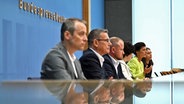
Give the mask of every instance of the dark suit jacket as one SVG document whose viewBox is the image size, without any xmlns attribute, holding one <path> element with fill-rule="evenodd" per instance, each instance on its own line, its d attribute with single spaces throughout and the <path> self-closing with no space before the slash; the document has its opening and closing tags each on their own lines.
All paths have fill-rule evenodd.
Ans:
<svg viewBox="0 0 184 104">
<path fill-rule="evenodd" d="M 105 79 L 105 72 L 103 68 L 102 66 L 101 68 L 100 62 L 98 58 L 94 52 L 90 49 L 87 49 L 87 50 L 83 52 L 83 54 L 79 60 L 80 60 L 82 68 L 84 74 L 87 79 Z"/>
<path fill-rule="evenodd" d="M 74 62 L 76 69 L 76 70 L 78 74 L 78 78 L 75 77 L 74 71 L 71 60 L 70 59 L 67 53 L 67 52 L 66 48 L 61 44 L 63 43 L 61 43 L 57 44 L 54 48 L 52 48 L 46 56 L 44 60 L 43 59 L 41 74 L 41 79 L 68 79 L 66 80 L 75 79 L 86 79 L 83 74 L 82 69 L 80 63 L 78 59 L 77 58 Z"/>
<path fill-rule="evenodd" d="M 105 60 L 104 63 L 104 68 L 106 72 L 108 77 L 114 76 L 113 77 L 113 79 L 125 79 L 124 74 L 123 76 L 122 70 L 120 65 L 118 66 L 119 70 L 117 75 L 116 70 L 112 61 L 111 57 L 107 54 L 103 56 Z"/>
</svg>

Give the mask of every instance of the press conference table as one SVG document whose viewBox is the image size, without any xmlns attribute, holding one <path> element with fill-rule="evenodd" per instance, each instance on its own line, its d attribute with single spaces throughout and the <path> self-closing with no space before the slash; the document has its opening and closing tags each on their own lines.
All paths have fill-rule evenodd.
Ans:
<svg viewBox="0 0 184 104">
<path fill-rule="evenodd" d="M 149 81 L 143 82 L 141 81 L 142 84 L 139 84 L 139 82 L 126 82 L 125 80 L 121 80 L 105 81 L 100 80 L 78 81 L 73 80 L 71 81 L 66 81 L 61 80 L 55 81 L 51 80 L 47 81 L 39 80 L 16 80 L 10 81 L 12 80 L 1 81 L 0 84 L 0 104 L 61 104 L 63 99 L 65 98 L 66 104 L 70 102 L 71 104 L 71 100 L 79 99 L 83 98 L 84 102 L 87 101 L 86 103 L 92 104 L 93 100 L 89 99 L 89 95 L 90 96 L 98 92 L 98 90 L 102 85 L 106 87 L 103 88 L 108 88 L 114 84 L 114 83 L 119 82 L 123 83 L 124 86 L 129 86 L 124 88 L 128 91 L 124 92 L 125 97 L 123 101 L 122 100 L 122 104 L 183 104 L 184 102 L 183 95 L 184 97 L 184 90 L 181 88 L 184 88 L 184 74 L 183 72 L 175 74 L 162 76 L 161 76 L 153 78 Z M 135 86 L 138 86 L 138 84 L 140 88 L 145 88 L 144 93 L 140 93 L 140 91 L 135 90 Z M 117 88 L 116 87 L 117 92 L 122 90 Z M 84 94 L 85 91 L 90 91 L 88 92 Z M 131 101 L 126 102 L 127 99 Z M 72 90 L 68 90 L 72 88 L 74 88 Z M 83 95 L 82 95 L 78 93 L 83 93 Z M 78 96 L 71 95 L 74 94 Z"/>
</svg>

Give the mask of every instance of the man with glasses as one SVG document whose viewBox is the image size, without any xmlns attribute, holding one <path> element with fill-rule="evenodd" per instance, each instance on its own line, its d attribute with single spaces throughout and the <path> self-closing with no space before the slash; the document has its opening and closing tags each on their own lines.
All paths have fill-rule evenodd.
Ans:
<svg viewBox="0 0 184 104">
<path fill-rule="evenodd" d="M 109 42 L 108 30 L 104 29 L 95 29 L 91 31 L 88 36 L 88 49 L 83 52 L 83 54 L 79 60 L 80 60 L 82 68 L 84 74 L 87 79 L 106 79 L 106 73 L 103 67 L 104 58 L 102 56 L 108 53 L 109 53 L 111 44 L 110 40 Z"/>
</svg>

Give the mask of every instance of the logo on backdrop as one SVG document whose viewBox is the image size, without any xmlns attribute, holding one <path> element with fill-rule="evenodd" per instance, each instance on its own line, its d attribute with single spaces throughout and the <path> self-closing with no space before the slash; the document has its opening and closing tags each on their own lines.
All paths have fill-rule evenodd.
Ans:
<svg viewBox="0 0 184 104">
<path fill-rule="evenodd" d="M 46 10 L 40 7 L 38 7 L 31 2 L 32 3 L 24 2 L 23 0 L 19 0 L 19 8 L 23 10 L 34 14 L 40 16 L 41 19 L 42 17 L 45 18 L 55 21 L 59 23 L 61 23 L 66 19 L 64 17 L 59 15 L 55 12 L 52 12 L 48 10 Z"/>
</svg>

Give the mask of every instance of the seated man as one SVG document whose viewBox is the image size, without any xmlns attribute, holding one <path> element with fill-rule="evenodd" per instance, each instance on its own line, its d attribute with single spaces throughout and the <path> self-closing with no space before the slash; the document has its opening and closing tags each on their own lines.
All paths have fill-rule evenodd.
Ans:
<svg viewBox="0 0 184 104">
<path fill-rule="evenodd" d="M 56 45 L 55 47 L 50 50 L 43 61 L 41 69 L 41 79 L 68 79 L 66 80 L 75 79 L 85 79 L 84 75 L 83 74 L 79 60 L 75 58 L 74 52 L 76 52 L 78 50 L 83 50 L 85 46 L 87 41 L 87 37 L 86 35 L 87 31 L 86 26 L 86 22 L 82 20 L 75 18 L 69 18 L 64 21 L 61 28 L 61 42 Z"/>
<path fill-rule="evenodd" d="M 105 29 L 95 29 L 91 31 L 88 36 L 88 46 L 89 48 L 83 52 L 83 54 L 80 59 L 79 59 L 81 63 L 82 69 L 86 78 L 89 79 L 106 79 L 106 74 L 103 67 L 104 57 L 103 59 L 102 55 L 109 53 L 110 47 L 111 44 L 109 40 L 108 31 Z"/>
<path fill-rule="evenodd" d="M 111 45 L 109 54 L 107 54 L 103 56 L 105 60 L 104 62 L 104 66 L 105 70 L 107 73 L 108 77 L 113 77 L 113 79 L 125 79 L 125 76 L 123 75 L 121 66 L 119 62 L 119 60 L 122 60 L 124 52 L 124 44 L 123 40 L 117 37 L 112 37 L 111 36 L 110 41 L 112 45 Z"/>
</svg>

